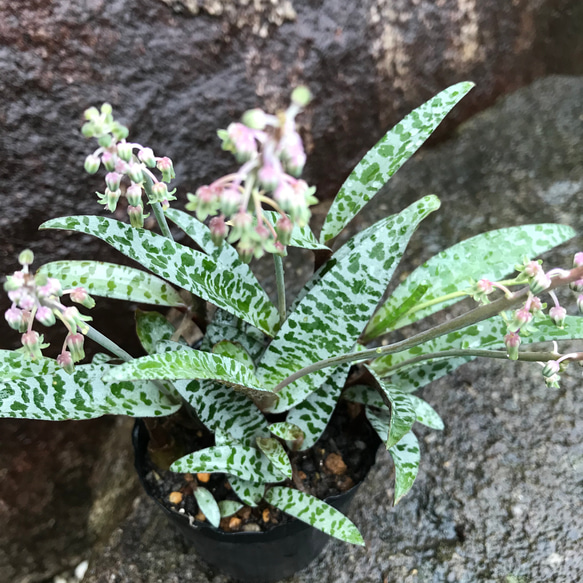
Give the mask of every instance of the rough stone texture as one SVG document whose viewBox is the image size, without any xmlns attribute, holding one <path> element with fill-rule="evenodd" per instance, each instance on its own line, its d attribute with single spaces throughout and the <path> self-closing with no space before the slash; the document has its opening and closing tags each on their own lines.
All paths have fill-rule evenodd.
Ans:
<svg viewBox="0 0 583 583">
<path fill-rule="evenodd" d="M 362 550 L 333 540 L 318 560 L 285 583 L 476 583 L 579 582 L 583 577 L 581 498 L 583 494 L 583 393 L 580 370 L 573 368 L 565 375 L 560 390 L 546 390 L 537 367 L 520 363 L 474 362 L 424 389 L 422 394 L 443 416 L 447 426 L 443 433 L 418 428 L 422 449 L 422 469 L 413 490 L 396 508 L 392 508 L 392 468 L 385 452 L 359 492 L 350 515 L 361 528 L 368 547 Z M 457 137 L 410 162 L 391 180 L 390 187 L 358 218 L 361 225 L 369 224 L 382 213 L 394 212 L 413 199 L 433 191 L 443 199 L 443 208 L 420 227 L 413 250 L 405 262 L 405 270 L 452 243 L 486 229 L 539 221 L 563 221 L 583 231 L 583 115 L 583 78 L 548 78 L 520 91 L 463 125 Z M 149 501 L 140 496 L 130 517 L 117 528 L 104 551 L 93 556 L 86 583 L 122 582 L 227 583 L 228 579 L 204 566 L 193 550 L 187 548 Z M 582 247 L 580 237 L 551 256 L 563 258 Z"/>
</svg>

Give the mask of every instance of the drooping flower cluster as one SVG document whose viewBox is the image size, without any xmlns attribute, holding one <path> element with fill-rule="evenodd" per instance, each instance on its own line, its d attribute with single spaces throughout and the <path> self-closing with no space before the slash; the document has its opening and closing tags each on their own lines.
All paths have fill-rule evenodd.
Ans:
<svg viewBox="0 0 583 583">
<path fill-rule="evenodd" d="M 550 289 L 553 283 L 553 277 L 573 278 L 578 276 L 570 271 L 557 268 L 545 272 L 542 267 L 542 261 L 531 261 L 525 260 L 524 264 L 515 266 L 519 274 L 515 279 L 504 282 L 494 282 L 484 279 L 477 282 L 473 287 L 470 292 L 474 299 L 482 303 L 488 303 L 488 296 L 497 288 L 502 290 L 511 299 L 512 293 L 505 285 L 527 284 L 529 288 L 528 296 L 523 306 L 517 309 L 510 315 L 501 313 L 507 324 L 507 333 L 504 338 L 505 345 L 510 359 L 516 361 L 519 357 L 519 347 L 521 343 L 521 335 L 526 336 L 530 335 L 536 327 L 536 322 L 544 318 L 544 311 L 547 305 L 541 301 L 539 294 L 546 291 L 553 302 L 552 306 L 548 311 L 548 315 L 558 328 L 564 328 L 567 311 L 560 303 L 555 293 Z M 558 373 L 567 365 L 568 361 L 573 359 L 577 360 L 581 356 L 570 354 L 561 356 L 557 354 L 557 359 L 543 363 L 543 376 L 548 387 L 558 388 L 560 377 Z M 570 288 L 578 294 L 577 303 L 579 312 L 583 314 L 583 279 L 576 279 L 569 284 Z M 573 270 L 583 267 L 583 253 L 577 253 L 574 258 Z"/>
<path fill-rule="evenodd" d="M 43 336 L 32 328 L 35 320 L 48 328 L 60 320 L 68 330 L 61 352 L 57 358 L 57 363 L 68 372 L 72 372 L 74 363 L 84 359 L 84 335 L 88 330 L 86 322 L 91 320 L 89 316 L 82 315 L 76 307 L 63 305 L 59 298 L 68 294 L 71 300 L 90 309 L 96 304 L 84 288 L 80 287 L 69 290 L 62 290 L 59 280 L 41 273 L 34 275 L 28 270 L 34 259 L 32 251 L 26 249 L 18 256 L 22 269 L 7 277 L 4 288 L 13 304 L 5 313 L 5 318 L 10 327 L 22 333 L 21 341 L 25 351 L 33 361 L 42 357 L 42 349 L 49 345 L 43 344 Z"/>
<path fill-rule="evenodd" d="M 128 213 L 132 227 L 141 228 L 148 214 L 144 214 L 143 197 L 144 192 L 149 204 L 160 203 L 164 209 L 168 207 L 169 201 L 177 199 L 173 196 L 175 190 L 168 191 L 168 185 L 175 176 L 172 160 L 167 157 L 156 157 L 151 148 L 144 147 L 139 144 L 127 142 L 128 129 L 113 119 L 111 105 L 103 104 L 100 111 L 93 107 L 85 111 L 87 122 L 83 125 L 82 132 L 86 137 L 98 138 L 99 148 L 85 159 L 85 170 L 91 174 L 95 174 L 102 164 L 108 173 L 105 178 L 106 186 L 104 193 L 97 193 L 99 202 L 112 212 L 116 210 L 118 202 L 122 194 L 122 186 L 128 203 Z M 157 169 L 161 174 L 161 180 L 156 176 L 152 169 Z"/>
<path fill-rule="evenodd" d="M 223 143 L 223 149 L 232 152 L 242 165 L 237 172 L 220 178 L 211 184 L 200 187 L 195 194 L 189 193 L 187 210 L 195 211 L 198 219 L 203 221 L 212 216 L 209 225 L 214 243 L 219 246 L 226 238 L 228 243 L 237 244 L 237 250 L 241 259 L 248 262 L 254 257 L 259 258 L 266 252 L 284 254 L 294 226 L 304 227 L 312 216 L 309 207 L 317 202 L 314 196 L 315 189 L 299 178 L 305 163 L 306 157 L 301 138 L 296 129 L 295 118 L 310 101 L 310 92 L 304 87 L 298 87 L 292 92 L 291 103 L 287 110 L 276 115 L 270 115 L 259 109 L 250 110 L 243 115 L 242 123 L 231 123 L 227 129 L 217 132 Z M 263 204 L 271 207 L 279 216 L 276 220 L 263 211 Z"/>
</svg>

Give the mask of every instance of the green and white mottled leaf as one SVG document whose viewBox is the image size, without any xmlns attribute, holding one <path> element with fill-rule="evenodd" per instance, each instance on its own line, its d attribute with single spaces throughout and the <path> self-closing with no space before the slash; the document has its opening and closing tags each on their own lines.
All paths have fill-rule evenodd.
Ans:
<svg viewBox="0 0 583 583">
<path fill-rule="evenodd" d="M 364 546 L 364 541 L 355 525 L 339 511 L 322 501 L 306 493 L 291 488 L 281 487 L 273 487 L 267 491 L 265 497 L 266 501 L 282 511 L 294 517 L 331 536 L 350 543 Z"/>
<path fill-rule="evenodd" d="M 226 269 L 223 263 L 214 260 L 202 252 L 193 250 L 147 230 L 134 228 L 122 222 L 104 217 L 74 216 L 50 220 L 44 223 L 40 228 L 64 229 L 92 235 L 106 242 L 157 275 L 186 290 L 234 314 L 255 326 L 267 334 L 272 335 L 279 322 L 278 312 L 245 264 Z"/>
<path fill-rule="evenodd" d="M 416 411 L 408 395 L 400 390 L 397 386 L 386 383 L 381 381 L 381 387 L 385 392 L 391 404 L 390 413 L 390 425 L 386 445 L 387 449 L 389 449 L 400 441 L 411 429 L 416 419 Z"/>
<path fill-rule="evenodd" d="M 173 384 L 181 395 L 194 409 L 201 422 L 212 432 L 220 432 L 228 434 L 229 444 L 233 446 L 233 440 L 247 446 L 254 446 L 256 437 L 270 437 L 270 433 L 266 419 L 253 402 L 245 394 L 238 392 L 223 384 L 207 380 L 194 380 L 190 381 L 177 381 Z"/>
<path fill-rule="evenodd" d="M 57 261 L 43 265 L 37 272 L 59 279 L 64 289 L 73 288 L 80 286 L 84 287 L 91 295 L 155 305 L 176 307 L 185 305 L 184 301 L 176 290 L 165 281 L 153 275 L 131 267 L 96 261 Z"/>
<path fill-rule="evenodd" d="M 254 362 L 257 362 L 263 353 L 266 345 L 265 340 L 266 338 L 261 331 L 243 321 L 239 318 L 223 310 L 218 309 L 215 313 L 212 321 L 207 328 L 201 347 L 201 349 L 208 352 L 212 352 L 212 347 L 217 343 L 223 340 L 228 340 L 240 344 L 252 358 Z"/>
<path fill-rule="evenodd" d="M 319 243 L 317 239 L 312 232 L 309 226 L 300 227 L 295 224 L 291 234 L 289 246 L 313 250 L 323 249 L 327 250 L 329 249 L 326 245 Z M 274 226 L 281 215 L 279 213 L 272 211 L 263 211 L 264 216 L 268 219 L 271 224 Z"/>
<path fill-rule="evenodd" d="M 269 438 L 257 438 L 256 441 L 257 446 L 271 462 L 276 470 L 282 475 L 282 477 L 292 478 L 292 467 L 288 456 L 285 450 L 279 441 L 271 437 Z"/>
<path fill-rule="evenodd" d="M 156 353 L 158 344 L 162 341 L 167 341 L 171 340 L 172 336 L 176 331 L 174 327 L 163 315 L 158 312 L 152 311 L 142 311 L 138 309 L 135 313 L 137 335 L 143 348 L 148 354 L 152 354 Z"/>
<path fill-rule="evenodd" d="M 342 394 L 342 397 L 347 400 L 366 405 L 379 408 L 386 408 L 386 405 L 379 392 L 372 387 L 365 385 L 353 385 L 345 390 Z"/>
<path fill-rule="evenodd" d="M 469 82 L 462 82 L 448 88 L 409 114 L 383 137 L 365 156 L 354 169 L 342 186 L 329 211 L 320 235 L 320 242 L 325 243 L 336 236 L 365 205 L 376 195 L 379 190 L 406 161 L 415 153 L 457 103 L 467 94 L 474 84 Z"/>
<path fill-rule="evenodd" d="M 500 229 L 481 234 L 461 242 L 441 252 L 413 271 L 402 284 L 398 286 L 387 301 L 375 314 L 366 329 L 363 341 L 367 342 L 382 334 L 402 327 L 425 317 L 464 298 L 460 297 L 426 307 L 420 310 L 402 313 L 399 318 L 396 312 L 400 311 L 402 306 L 420 287 L 429 285 L 422 298 L 422 303 L 434 300 L 448 294 L 470 288 L 474 281 L 484 278 L 495 281 L 513 272 L 516 264 L 521 262 L 525 256 L 533 258 L 574 237 L 576 232 L 569 226 L 557 224 L 538 224 Z"/>
<path fill-rule="evenodd" d="M 62 369 L 59 367 L 54 359 L 46 358 L 41 358 L 33 361 L 30 357 L 19 350 L 0 350 L 0 382 L 14 379 L 50 375 Z"/>
<path fill-rule="evenodd" d="M 241 344 L 232 342 L 227 340 L 222 340 L 213 346 L 212 353 L 225 357 L 232 358 L 236 360 L 253 372 L 255 369 L 255 364 L 249 354 Z"/>
<path fill-rule="evenodd" d="M 420 450 L 417 438 L 413 432 L 408 432 L 396 445 L 389 449 L 389 453 L 393 460 L 395 468 L 395 483 L 394 506 L 410 491 L 418 473 L 420 461 Z"/>
<path fill-rule="evenodd" d="M 301 428 L 294 424 L 286 421 L 287 422 L 279 422 L 269 425 L 269 429 L 272 434 L 279 438 L 289 442 L 298 441 L 304 441 L 304 433 Z"/>
<path fill-rule="evenodd" d="M 249 506 L 254 507 L 263 499 L 265 490 L 265 483 L 255 483 L 241 479 L 235 476 L 228 476 L 228 481 L 231 486 L 233 491 L 241 501 Z"/>
<path fill-rule="evenodd" d="M 259 483 L 281 482 L 283 478 L 270 461 L 256 448 L 244 446 L 232 446 L 225 445 L 210 447 L 187 455 L 174 462 L 171 466 L 170 471 L 182 473 L 214 472 L 227 473 L 243 479 Z"/>
<path fill-rule="evenodd" d="M 327 271 L 321 273 L 317 282 L 303 298 L 286 320 L 264 353 L 257 370 L 257 375 L 264 386 L 274 387 L 292 373 L 306 366 L 331 356 L 345 353 L 351 350 L 383 294 L 402 256 L 410 237 L 421 220 L 439 207 L 439 200 L 433 195 L 422 199 L 407 208 L 398 215 L 385 219 L 351 239 L 327 262 Z M 278 393 L 280 399 L 271 407 L 271 412 L 283 412 L 297 405 L 324 382 L 330 374 L 330 370 L 321 370 L 311 374 L 289 385 Z"/>
<path fill-rule="evenodd" d="M 416 419 L 419 423 L 436 430 L 444 430 L 444 425 L 443 421 L 437 412 L 431 406 L 431 405 L 422 399 L 414 395 L 409 395 L 409 398 L 415 409 Z"/>
<path fill-rule="evenodd" d="M 387 444 L 390 425 L 390 412 L 386 408 L 384 409 L 374 410 L 367 406 L 365 412 L 368 420 L 375 431 L 379 436 L 383 443 Z"/>
<path fill-rule="evenodd" d="M 232 500 L 223 500 L 218 503 L 221 518 L 228 517 L 233 515 L 241 509 L 245 505 L 240 502 Z"/>
<path fill-rule="evenodd" d="M 199 486 L 193 491 L 200 510 L 205 516 L 209 523 L 213 525 L 216 529 L 219 527 L 221 516 L 221 511 L 211 492 L 204 488 Z"/>
<path fill-rule="evenodd" d="M 155 379 L 178 380 L 203 379 L 214 380 L 238 390 L 250 389 L 254 392 L 272 394 L 269 390 L 263 388 L 253 373 L 236 360 L 229 358 L 185 347 L 185 349 L 161 353 L 138 358 L 113 368 L 109 371 L 106 380 L 151 380 Z"/>
<path fill-rule="evenodd" d="M 289 412 L 287 421 L 299 427 L 304 432 L 304 439 L 298 450 L 305 450 L 313 446 L 321 436 L 329 422 L 349 372 L 351 363 L 339 366 L 335 369 L 325 382 Z"/>
<path fill-rule="evenodd" d="M 116 357 L 112 357 L 111 355 L 103 353 L 95 353 L 91 361 L 91 363 L 95 365 L 106 364 L 110 362 L 111 360 L 115 360 Z"/>
<path fill-rule="evenodd" d="M 76 365 L 75 371 L 70 374 L 59 368 L 41 376 L 16 378 L 0 382 L 0 416 L 5 417 L 52 420 L 89 419 L 108 414 L 117 414 L 135 417 L 152 417 L 168 415 L 177 411 L 181 403 L 162 393 L 154 383 L 146 382 L 103 382 L 102 377 L 115 366 L 103 364 Z"/>
<path fill-rule="evenodd" d="M 426 354 L 455 349 L 484 349 L 505 350 L 503 338 L 506 333 L 506 325 L 500 315 L 427 342 L 405 351 L 391 355 L 386 355 L 375 360 L 369 365 L 379 377 L 383 377 L 406 392 L 412 392 L 450 373 L 461 365 L 474 359 L 473 356 L 434 359 L 411 365 L 404 365 L 402 369 L 392 372 L 392 367 L 397 367 L 409 359 Z M 567 316 L 564 329 L 558 328 L 548 316 L 536 322 L 536 327 L 530 336 L 521 335 L 522 346 L 541 342 L 579 339 L 583 338 L 583 317 Z"/>
</svg>

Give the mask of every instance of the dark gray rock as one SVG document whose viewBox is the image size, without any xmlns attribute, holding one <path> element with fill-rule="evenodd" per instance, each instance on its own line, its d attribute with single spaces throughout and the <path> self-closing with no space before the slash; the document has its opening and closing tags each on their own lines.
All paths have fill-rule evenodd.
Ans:
<svg viewBox="0 0 583 583">
<path fill-rule="evenodd" d="M 379 454 L 378 463 L 357 495 L 350 516 L 361 528 L 368 547 L 358 549 L 333 540 L 313 564 L 285 583 L 450 583 L 579 582 L 583 577 L 581 498 L 583 494 L 583 393 L 580 370 L 574 368 L 564 375 L 561 390 L 546 389 L 536 365 L 476 361 L 424 389 L 422 394 L 442 416 L 447 424 L 444 433 L 418 428 L 422 450 L 422 469 L 411 493 L 393 509 L 392 468 L 386 452 Z M 518 92 L 465 124 L 456 138 L 408 163 L 358 219 L 361 227 L 423 195 L 434 192 L 443 198 L 443 208 L 422 224 L 404 268 L 409 268 L 441 249 L 485 229 L 539 221 L 563 221 L 582 231 L 583 201 L 583 78 L 548 78 Z M 94 554 L 86 583 L 124 582 L 227 583 L 228 579 L 209 569 L 170 527 L 150 502 L 141 495 L 130 517 L 117 528 L 104 551 Z M 549 258 L 570 264 L 570 254 L 581 247 L 580 237 Z"/>
</svg>

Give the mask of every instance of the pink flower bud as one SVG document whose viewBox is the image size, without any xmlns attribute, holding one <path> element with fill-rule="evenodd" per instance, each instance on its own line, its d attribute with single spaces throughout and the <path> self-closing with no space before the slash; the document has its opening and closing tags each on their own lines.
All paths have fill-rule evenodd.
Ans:
<svg viewBox="0 0 583 583">
<path fill-rule="evenodd" d="M 550 360 L 545 363 L 542 373 L 544 377 L 550 377 L 560 372 L 561 367 L 559 362 L 555 360 Z"/>
<path fill-rule="evenodd" d="M 30 357 L 34 360 L 42 357 L 42 353 L 40 347 L 40 338 L 39 334 L 35 331 L 31 330 L 23 334 L 21 338 L 22 344 L 27 351 Z"/>
<path fill-rule="evenodd" d="M 87 173 L 92 175 L 96 173 L 99 169 L 100 165 L 100 160 L 98 156 L 92 155 L 88 155 L 85 160 L 84 168 Z"/>
<path fill-rule="evenodd" d="M 66 339 L 66 344 L 70 351 L 73 362 L 77 362 L 85 358 L 84 347 L 84 336 L 78 332 L 74 334 L 69 334 Z"/>
<path fill-rule="evenodd" d="M 129 166 L 125 161 L 120 158 L 116 158 L 114 167 L 115 171 L 121 174 L 125 174 L 128 172 Z"/>
<path fill-rule="evenodd" d="M 542 270 L 529 280 L 529 284 L 531 292 L 535 295 L 540 293 L 550 287 L 552 283 L 550 276 L 549 278 Z"/>
<path fill-rule="evenodd" d="M 209 223 L 209 228 L 211 236 L 212 241 L 217 247 L 222 245 L 223 242 L 227 236 L 228 232 L 228 227 L 225 222 L 224 215 L 219 215 L 219 216 L 212 218 Z"/>
<path fill-rule="evenodd" d="M 137 163 L 131 163 L 128 168 L 127 173 L 132 182 L 141 183 L 143 180 L 143 170 L 141 164 Z"/>
<path fill-rule="evenodd" d="M 254 131 L 243 124 L 239 123 L 231 123 L 227 129 L 228 136 L 233 145 L 236 159 L 240 162 L 244 162 L 252 158 L 257 152 L 257 146 L 254 135 Z"/>
<path fill-rule="evenodd" d="M 36 312 L 35 316 L 36 320 L 40 322 L 43 325 L 48 327 L 53 325 L 56 321 L 55 316 L 52 310 L 45 306 L 40 306 Z"/>
<path fill-rule="evenodd" d="M 292 187 L 286 182 L 282 182 L 276 189 L 273 194 L 273 199 L 278 203 L 282 210 L 288 211 L 295 197 L 294 191 Z"/>
<path fill-rule="evenodd" d="M 281 158 L 284 163 L 285 168 L 288 173 L 296 177 L 300 175 L 306 162 L 306 157 L 301 138 L 296 131 L 291 131 L 286 134 L 282 140 L 281 145 Z"/>
<path fill-rule="evenodd" d="M 262 187 L 267 191 L 272 191 L 276 189 L 282 178 L 282 170 L 280 162 L 275 157 L 273 160 L 264 163 L 258 172 L 258 179 Z"/>
<path fill-rule="evenodd" d="M 156 165 L 156 160 L 152 148 L 142 148 L 138 154 L 138 158 L 145 164 L 150 168 L 154 168 Z"/>
<path fill-rule="evenodd" d="M 158 169 L 162 172 L 162 178 L 164 182 L 168 183 L 175 178 L 175 173 L 172 161 L 169 157 L 163 157 L 158 159 L 156 165 Z"/>
<path fill-rule="evenodd" d="M 544 377 L 546 386 L 549 388 L 553 388 L 558 389 L 560 388 L 560 376 L 557 374 L 548 377 Z"/>
<path fill-rule="evenodd" d="M 230 216 L 237 211 L 241 203 L 241 194 L 237 188 L 229 186 L 222 191 L 220 195 L 220 209 L 222 213 L 226 216 Z"/>
<path fill-rule="evenodd" d="M 553 306 L 549 311 L 549 315 L 552 320 L 559 328 L 563 329 L 566 316 L 566 309 L 561 306 Z"/>
<path fill-rule="evenodd" d="M 102 153 L 101 159 L 107 171 L 111 172 L 116 169 L 116 164 L 118 157 L 108 150 L 107 150 Z"/>
<path fill-rule="evenodd" d="M 151 188 L 151 194 L 148 201 L 152 204 L 155 203 L 159 203 L 167 199 L 168 195 L 168 190 L 167 185 L 163 182 L 155 182 Z"/>
<path fill-rule="evenodd" d="M 24 312 L 16 307 L 14 306 L 5 311 L 5 318 L 9 326 L 13 329 L 22 332 L 26 329 L 26 323 L 24 317 Z"/>
<path fill-rule="evenodd" d="M 28 311 L 32 311 L 35 306 L 37 305 L 37 301 L 36 297 L 31 294 L 28 290 L 23 290 L 18 301 L 18 307 L 24 310 Z"/>
<path fill-rule="evenodd" d="M 523 307 L 524 308 L 519 309 L 514 312 L 513 319 L 511 323 L 508 328 L 513 332 L 517 332 L 521 328 L 528 324 L 532 320 L 533 316 L 530 311 Z"/>
<path fill-rule="evenodd" d="M 58 365 L 65 370 L 68 374 L 72 374 L 74 371 L 74 365 L 72 356 L 69 351 L 64 350 L 61 354 L 58 355 L 56 360 Z"/>
<path fill-rule="evenodd" d="M 132 183 L 126 190 L 126 197 L 130 206 L 137 206 L 141 205 L 142 197 L 142 188 L 140 184 Z"/>
<path fill-rule="evenodd" d="M 583 279 L 579 279 L 569 284 L 570 289 L 577 293 L 579 293 L 583 292 Z"/>
<path fill-rule="evenodd" d="M 93 298 L 89 295 L 86 289 L 82 287 L 77 287 L 70 293 L 70 297 L 73 302 L 78 303 L 89 309 L 93 308 L 95 306 L 95 302 Z"/>
<path fill-rule="evenodd" d="M 130 219 L 130 223 L 132 227 L 137 228 L 143 228 L 144 222 L 144 215 L 142 205 L 136 206 L 128 206 L 127 212 Z"/>
<path fill-rule="evenodd" d="M 129 163 L 132 158 L 132 151 L 133 149 L 130 143 L 122 142 L 117 144 L 117 155 L 124 161 Z"/>
<path fill-rule="evenodd" d="M 62 289 L 61 284 L 59 280 L 55 278 L 49 278 L 46 284 L 38 288 L 37 289 L 37 296 L 40 298 L 47 298 L 52 296 L 56 296 L 60 297 L 62 294 Z"/>
<path fill-rule="evenodd" d="M 249 263 L 254 255 L 254 247 L 247 245 L 243 245 L 240 243 L 237 247 L 237 251 L 239 255 L 240 260 L 244 263 Z"/>
<path fill-rule="evenodd" d="M 115 190 L 113 191 L 106 187 L 105 191 L 105 195 L 100 202 L 105 202 L 106 208 L 111 212 L 115 212 L 119 199 L 121 196 L 121 190 Z"/>
<path fill-rule="evenodd" d="M 504 342 L 507 349 L 509 360 L 518 360 L 518 349 L 520 345 L 521 341 L 520 336 L 515 332 L 508 332 L 504 338 Z"/>
<path fill-rule="evenodd" d="M 573 263 L 573 267 L 579 267 L 583 266 L 583 252 L 579 252 L 575 254 Z"/>
<path fill-rule="evenodd" d="M 530 262 L 526 264 L 523 272 L 529 277 L 534 277 L 542 271 L 542 267 L 540 263 L 537 261 L 530 261 Z"/>
<path fill-rule="evenodd" d="M 119 189 L 122 175 L 116 172 L 110 172 L 105 176 L 106 185 L 110 190 L 115 191 Z"/>
<path fill-rule="evenodd" d="M 18 290 L 25 285 L 25 275 L 23 271 L 18 271 L 8 276 L 4 285 L 4 290 L 10 294 L 10 293 Z"/>
<path fill-rule="evenodd" d="M 480 279 L 476 284 L 476 288 L 478 292 L 488 295 L 492 293 L 494 289 L 492 282 L 486 279 Z"/>
<path fill-rule="evenodd" d="M 289 245 L 291 239 L 291 235 L 293 230 L 293 225 L 291 221 L 288 216 L 281 216 L 275 225 L 275 229 L 278 237 L 278 241 L 283 246 Z"/>
<path fill-rule="evenodd" d="M 531 300 L 530 306 L 530 310 L 532 314 L 539 312 L 543 309 L 543 304 L 542 302 L 538 296 L 534 296 Z"/>
</svg>

